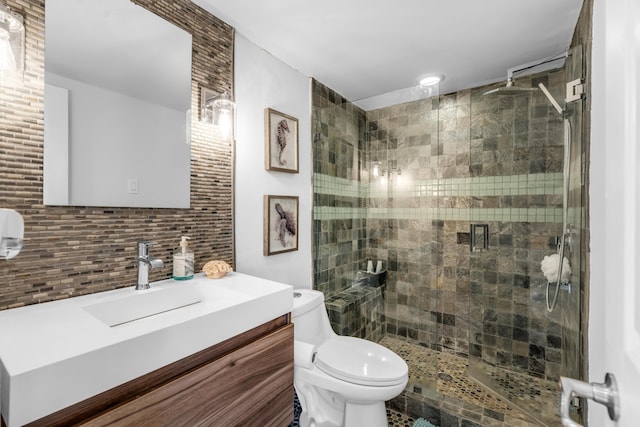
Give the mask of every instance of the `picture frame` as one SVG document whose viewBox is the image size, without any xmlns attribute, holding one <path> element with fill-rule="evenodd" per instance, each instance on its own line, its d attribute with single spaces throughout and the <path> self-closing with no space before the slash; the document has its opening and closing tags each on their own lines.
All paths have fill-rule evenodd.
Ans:
<svg viewBox="0 0 640 427">
<path fill-rule="evenodd" d="M 264 195 L 264 226 L 263 249 L 264 256 L 269 256 L 298 250 L 298 236 L 299 226 L 298 216 L 299 198 L 296 196 Z"/>
<path fill-rule="evenodd" d="M 291 173 L 299 173 L 299 160 L 298 119 L 286 114 L 270 108 L 265 108 L 265 169 L 271 171 L 277 171 Z"/>
</svg>

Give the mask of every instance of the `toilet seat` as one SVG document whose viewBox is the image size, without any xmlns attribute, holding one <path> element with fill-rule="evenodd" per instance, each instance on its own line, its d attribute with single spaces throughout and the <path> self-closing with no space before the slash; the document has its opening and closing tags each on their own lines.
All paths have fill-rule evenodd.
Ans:
<svg viewBox="0 0 640 427">
<path fill-rule="evenodd" d="M 396 354 L 382 345 L 358 338 L 338 336 L 327 340 L 318 347 L 315 361 L 318 368 L 329 375 L 351 383 L 369 386 L 389 386 L 405 381 L 408 373 L 408 367 L 404 360 Z"/>
</svg>

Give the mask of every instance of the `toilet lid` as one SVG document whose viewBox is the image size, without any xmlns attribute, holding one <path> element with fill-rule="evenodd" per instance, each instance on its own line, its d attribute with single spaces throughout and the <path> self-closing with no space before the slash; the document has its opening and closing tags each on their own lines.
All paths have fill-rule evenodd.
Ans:
<svg viewBox="0 0 640 427">
<path fill-rule="evenodd" d="M 317 348 L 316 361 L 316 366 L 324 372 L 332 376 L 348 382 L 364 385 L 379 386 L 395 385 L 405 380 L 408 374 L 408 366 L 402 358 L 382 345 L 359 338 L 338 336 L 326 341 Z"/>
</svg>

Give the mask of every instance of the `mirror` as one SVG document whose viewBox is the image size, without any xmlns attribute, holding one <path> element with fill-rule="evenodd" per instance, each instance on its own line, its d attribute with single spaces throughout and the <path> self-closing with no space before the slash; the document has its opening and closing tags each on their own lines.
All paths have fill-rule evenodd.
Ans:
<svg viewBox="0 0 640 427">
<path fill-rule="evenodd" d="M 45 11 L 45 80 L 44 205 L 183 208 L 190 207 L 190 149 L 189 142 L 191 95 L 191 34 L 128 0 L 47 0 Z"/>
</svg>

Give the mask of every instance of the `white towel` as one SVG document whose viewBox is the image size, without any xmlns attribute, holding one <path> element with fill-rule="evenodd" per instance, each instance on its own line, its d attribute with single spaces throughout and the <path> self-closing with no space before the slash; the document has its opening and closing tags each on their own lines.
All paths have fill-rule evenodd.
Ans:
<svg viewBox="0 0 640 427">
<path fill-rule="evenodd" d="M 554 255 L 545 256 L 541 263 L 541 269 L 546 278 L 548 282 L 553 283 L 557 282 L 558 275 L 559 259 L 559 254 L 552 254 Z M 568 283 L 570 280 L 572 272 L 569 261 L 565 256 L 563 260 L 561 281 L 564 283 Z"/>
</svg>

